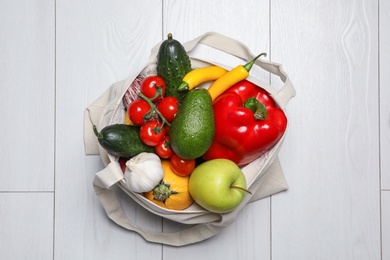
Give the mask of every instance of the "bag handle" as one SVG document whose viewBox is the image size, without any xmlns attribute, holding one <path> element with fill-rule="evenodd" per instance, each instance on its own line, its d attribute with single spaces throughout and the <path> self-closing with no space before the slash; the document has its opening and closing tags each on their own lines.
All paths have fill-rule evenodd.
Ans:
<svg viewBox="0 0 390 260">
<path fill-rule="evenodd" d="M 119 164 L 117 161 L 113 161 L 106 166 L 106 168 L 96 174 L 93 184 L 95 192 L 108 217 L 118 225 L 128 230 L 136 232 L 149 242 L 164 244 L 174 246 L 181 246 L 199 242 L 207 239 L 220 233 L 224 228 L 233 223 L 236 218 L 239 211 L 248 203 L 253 201 L 287 189 L 287 185 L 280 183 L 284 178 L 278 157 L 263 175 L 273 175 L 273 179 L 269 178 L 263 182 L 259 181 L 255 182 L 249 189 L 254 194 L 251 196 L 247 195 L 242 203 L 234 211 L 225 214 L 221 214 L 221 221 L 217 221 L 209 223 L 195 225 L 177 232 L 168 233 L 160 232 L 153 232 L 140 227 L 131 221 L 126 215 L 119 201 L 111 189 L 111 187 L 123 179 L 123 173 Z M 260 189 L 261 185 L 272 187 L 277 183 L 279 190 L 271 189 Z"/>
<path fill-rule="evenodd" d="M 151 242 L 175 246 L 181 246 L 202 241 L 211 237 L 217 234 L 230 223 L 229 218 L 222 218 L 222 221 L 215 223 L 198 224 L 177 232 L 168 233 L 158 232 L 153 232 L 140 227 L 131 221 L 126 215 L 122 208 L 120 203 L 111 188 L 115 184 L 123 179 L 123 173 L 119 164 L 117 161 L 113 161 L 107 165 L 106 168 L 96 174 L 93 184 L 95 192 L 101 203 L 108 217 L 117 224 L 128 230 L 136 232 L 146 240 Z M 232 212 L 232 214 L 238 214 L 233 212 Z"/>
<path fill-rule="evenodd" d="M 221 34 L 213 32 L 208 32 L 194 39 L 183 44 L 184 47 L 187 52 L 191 52 L 197 45 L 202 44 L 227 53 L 247 61 L 251 60 L 256 56 L 252 54 L 247 46 L 239 41 Z M 280 89 L 273 91 L 273 96 L 281 108 L 284 109 L 291 98 L 295 96 L 296 92 L 294 87 L 288 76 L 282 68 L 281 64 L 269 61 L 261 60 L 259 59 L 254 63 L 263 69 L 279 77 L 284 84 Z M 149 58 L 150 63 L 155 63 L 157 60 L 157 56 L 159 48 L 162 42 L 161 42 L 152 49 L 150 59 Z"/>
</svg>

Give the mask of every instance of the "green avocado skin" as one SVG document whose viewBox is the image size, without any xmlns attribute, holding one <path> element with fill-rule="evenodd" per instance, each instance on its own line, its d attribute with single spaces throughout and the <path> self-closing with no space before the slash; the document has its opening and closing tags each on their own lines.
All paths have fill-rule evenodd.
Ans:
<svg viewBox="0 0 390 260">
<path fill-rule="evenodd" d="M 184 159 L 193 159 L 201 157 L 209 148 L 211 146 L 215 133 L 215 125 L 214 116 L 211 97 L 209 93 L 206 89 L 198 89 L 189 91 L 178 111 L 172 123 L 170 133 L 170 145 L 174 152 L 180 157 Z"/>
</svg>

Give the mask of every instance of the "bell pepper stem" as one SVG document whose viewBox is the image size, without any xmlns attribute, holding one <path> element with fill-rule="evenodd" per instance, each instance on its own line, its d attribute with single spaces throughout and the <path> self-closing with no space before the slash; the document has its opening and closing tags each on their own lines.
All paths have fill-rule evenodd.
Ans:
<svg viewBox="0 0 390 260">
<path fill-rule="evenodd" d="M 262 53 L 258 55 L 253 59 L 246 64 L 244 66 L 245 69 L 249 72 L 256 61 L 256 60 L 262 56 L 265 56 L 266 58 L 267 54 L 266 53 Z"/>
<path fill-rule="evenodd" d="M 251 97 L 245 101 L 243 106 L 253 111 L 255 119 L 258 120 L 262 120 L 266 119 L 267 115 L 267 111 L 265 105 L 263 104 L 254 97 Z"/>
</svg>

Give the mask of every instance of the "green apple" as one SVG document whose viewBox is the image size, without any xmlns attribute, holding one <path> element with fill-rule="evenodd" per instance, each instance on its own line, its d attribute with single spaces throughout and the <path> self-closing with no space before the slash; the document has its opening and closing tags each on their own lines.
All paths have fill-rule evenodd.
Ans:
<svg viewBox="0 0 390 260">
<path fill-rule="evenodd" d="M 212 212 L 221 213 L 225 213 L 233 210 L 242 202 L 247 192 L 251 193 L 246 190 L 246 180 L 244 175 L 240 168 L 233 161 L 226 159 L 215 159 L 204 162 L 195 168 L 190 176 L 189 183 L 189 191 L 194 200 L 202 207 Z"/>
</svg>

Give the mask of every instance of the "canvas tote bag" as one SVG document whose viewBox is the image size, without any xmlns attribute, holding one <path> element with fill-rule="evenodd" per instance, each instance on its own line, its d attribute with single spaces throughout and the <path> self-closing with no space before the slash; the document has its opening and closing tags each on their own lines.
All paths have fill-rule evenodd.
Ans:
<svg viewBox="0 0 390 260">
<path fill-rule="evenodd" d="M 93 184 L 96 194 L 108 217 L 117 224 L 128 230 L 136 232 L 148 241 L 175 246 L 181 246 L 202 241 L 216 235 L 223 229 L 235 221 L 238 213 L 246 204 L 285 190 L 288 188 L 278 157 L 278 153 L 285 138 L 285 134 L 277 144 L 264 155 L 242 168 L 246 178 L 248 190 L 252 192 L 252 195 L 247 195 L 239 206 L 230 212 L 221 214 L 209 212 L 195 203 L 188 208 L 180 211 L 161 208 L 140 194 L 129 191 L 124 184 L 124 176 L 116 157 L 108 154 L 99 144 L 93 130 L 93 125 L 97 126 L 98 131 L 110 124 L 123 123 L 125 115 L 125 108 L 122 101 L 123 96 L 135 78 L 139 75 L 147 75 L 156 74 L 156 58 L 161 42 L 152 49 L 150 59 L 146 65 L 126 79 L 113 84 L 94 102 L 85 109 L 84 120 L 84 139 L 85 151 L 87 155 L 100 155 L 104 164 L 105 168 L 96 174 Z M 140 205 L 153 214 L 184 224 L 192 224 L 180 231 L 171 233 L 153 232 L 139 226 L 126 216 L 117 198 L 111 188 L 114 184 L 118 186 Z M 200 44 L 216 49 L 239 58 L 246 62 L 255 57 L 244 44 L 236 40 L 214 32 L 209 32 L 183 44 L 190 57 L 192 68 L 203 67 L 213 65 L 218 65 L 227 69 L 232 69 L 224 65 L 192 57 L 191 52 Z M 295 96 L 295 90 L 288 76 L 282 69 L 280 64 L 258 59 L 254 65 L 279 77 L 283 83 L 282 87 L 277 89 L 264 82 L 250 76 L 247 79 L 268 91 L 280 108 L 284 109 L 291 98 Z"/>
</svg>

